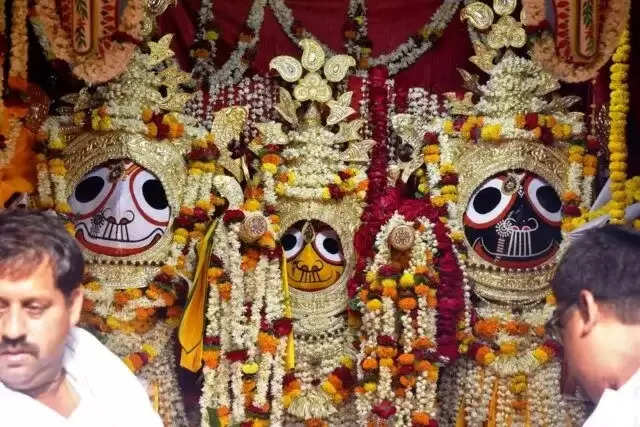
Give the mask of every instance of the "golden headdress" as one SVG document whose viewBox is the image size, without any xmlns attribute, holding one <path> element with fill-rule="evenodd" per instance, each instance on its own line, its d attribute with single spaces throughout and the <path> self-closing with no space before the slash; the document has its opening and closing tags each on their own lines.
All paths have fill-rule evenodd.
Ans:
<svg viewBox="0 0 640 427">
<path fill-rule="evenodd" d="M 448 94 L 449 117 L 426 122 L 419 117 L 401 113 L 392 119 L 395 128 L 404 141 L 414 147 L 414 157 L 400 166 L 405 168 L 403 175 L 405 179 L 422 164 L 426 164 L 430 196 L 434 205 L 447 207 L 451 226 L 460 238 L 464 238 L 468 251 L 468 273 L 475 283 L 475 291 L 480 297 L 517 305 L 541 300 L 549 291 L 549 282 L 556 257 L 551 256 L 538 263 L 496 262 L 489 256 L 481 256 L 464 232 L 466 223 L 472 222 L 465 215 L 477 192 L 491 179 L 502 173 L 505 191 L 510 194 L 524 190 L 524 174 L 533 174 L 542 180 L 540 185 L 551 185 L 557 197 L 562 196 L 564 205 L 557 204 L 557 231 L 559 236 L 561 213 L 570 212 L 579 205 L 590 203 L 587 189 L 592 181 L 585 177 L 588 168 L 583 169 L 584 151 L 582 138 L 584 131 L 581 113 L 567 111 L 576 101 L 576 97 L 554 97 L 550 96 L 559 86 L 558 81 L 532 61 L 516 56 L 509 49 L 496 65 L 488 68 L 489 79 L 484 85 L 478 84 L 478 77 L 461 70 L 466 89 L 473 91 L 460 100 L 453 94 Z M 533 253 L 530 234 L 523 233 L 539 226 L 535 218 L 514 243 L 529 247 L 518 253 L 516 249 L 499 247 L 498 254 L 512 251 L 522 258 L 522 253 Z M 508 231 L 520 231 L 507 221 L 501 225 Z M 499 245 L 510 245 L 508 237 Z M 479 96 L 477 103 L 472 101 L 474 95 Z"/>
<path fill-rule="evenodd" d="M 167 34 L 157 42 L 147 42 L 147 54 L 138 48 L 129 67 L 117 79 L 96 87 L 85 87 L 80 92 L 62 98 L 69 105 L 61 108 L 58 115 L 50 117 L 42 127 L 42 137 L 48 140 L 45 151 L 39 155 L 38 169 L 39 185 L 39 203 L 42 208 L 53 208 L 63 215 L 76 214 L 68 202 L 77 186 L 90 171 L 107 162 L 120 159 L 128 159 L 157 177 L 165 192 L 170 214 L 165 228 L 171 229 L 176 218 L 183 214 L 185 206 L 192 211 L 196 202 L 202 199 L 204 210 L 211 214 L 212 205 L 206 203 L 213 187 L 213 174 L 220 174 L 226 169 L 236 172 L 237 166 L 227 149 L 227 144 L 240 132 L 246 117 L 246 109 L 232 106 L 217 113 L 211 134 L 198 124 L 196 119 L 183 113 L 184 107 L 192 95 L 184 89 L 191 84 L 191 77 L 179 69 L 169 46 L 172 36 Z M 150 249 L 137 254 L 113 257 L 85 249 L 86 260 L 113 286 L 144 286 L 150 278 L 145 271 L 164 264 L 171 254 L 172 233 L 165 233 Z M 128 266 L 126 270 L 112 268 L 114 264 Z"/>
<path fill-rule="evenodd" d="M 355 111 L 350 106 L 352 92 L 346 92 L 334 98 L 330 83 L 342 82 L 350 66 L 355 66 L 355 59 L 345 55 L 336 55 L 327 59 L 321 47 L 314 40 L 302 40 L 303 55 L 300 61 L 290 56 L 278 56 L 269 63 L 285 81 L 293 84 L 293 95 L 282 86 L 279 90 L 279 102 L 275 107 L 285 122 L 270 122 L 257 125 L 262 136 L 252 144 L 252 149 L 261 155 L 265 184 L 265 201 L 277 207 L 281 220 L 281 236 L 287 229 L 300 221 L 319 221 L 329 226 L 336 232 L 342 245 L 345 267 L 338 281 L 325 289 L 307 292 L 291 287 L 293 316 L 297 318 L 316 317 L 325 318 L 345 310 L 347 301 L 346 283 L 354 268 L 355 260 L 352 244 L 353 235 L 359 223 L 367 188 L 366 164 L 373 141 L 361 139 L 360 130 L 364 124 L 364 119 L 348 120 Z M 278 147 L 269 153 L 266 147 Z M 320 323 L 315 328 L 323 328 Z"/>
</svg>

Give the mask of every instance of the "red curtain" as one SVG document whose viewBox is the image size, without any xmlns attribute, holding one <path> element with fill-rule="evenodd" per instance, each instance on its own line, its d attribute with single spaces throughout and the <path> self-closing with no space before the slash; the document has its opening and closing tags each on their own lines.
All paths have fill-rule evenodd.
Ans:
<svg viewBox="0 0 640 427">
<path fill-rule="evenodd" d="M 419 86 L 438 93 L 459 89 L 461 81 L 456 67 L 475 68 L 467 59 L 473 54 L 465 24 L 461 22 L 457 13 L 440 39 L 414 65 L 396 75 L 396 84 L 406 87 Z M 373 45 L 372 57 L 391 51 L 421 29 L 442 3 L 442 0 L 405 0 L 383 1 L 368 1 L 368 33 Z M 344 52 L 343 26 L 346 20 L 349 0 L 286 0 L 286 5 L 292 9 L 294 17 L 315 36 L 336 51 Z M 177 6 L 169 8 L 158 20 L 161 33 L 175 33 L 174 45 L 184 69 L 190 69 L 189 48 L 194 39 L 200 0 L 180 0 Z M 224 62 L 237 43 L 238 35 L 243 29 L 252 0 L 217 1 L 213 0 L 215 20 L 222 36 L 218 43 L 217 61 Z M 267 71 L 269 61 L 273 56 L 285 54 L 298 55 L 297 49 L 280 27 L 269 7 L 267 7 L 258 45 L 258 51 L 252 66 L 254 72 L 263 73 Z"/>
</svg>

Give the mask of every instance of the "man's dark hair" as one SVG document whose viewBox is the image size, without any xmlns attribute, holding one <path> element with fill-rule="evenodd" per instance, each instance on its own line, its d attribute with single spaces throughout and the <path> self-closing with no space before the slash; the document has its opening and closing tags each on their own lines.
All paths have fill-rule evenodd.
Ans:
<svg viewBox="0 0 640 427">
<path fill-rule="evenodd" d="M 640 323 L 640 233 L 621 226 L 608 225 L 604 227 L 589 230 L 569 247 L 562 258 L 552 281 L 552 286 L 558 302 L 564 304 L 571 304 L 578 301 L 580 290 L 589 290 L 596 300 L 607 305 L 613 309 L 620 320 L 626 323 Z"/>
<path fill-rule="evenodd" d="M 81 283 L 84 268 L 84 262 L 82 253 L 75 240 L 68 232 L 58 218 L 47 214 L 20 209 L 4 211 L 0 213 L 0 277 L 11 280 L 18 280 L 27 277 L 40 265 L 44 262 L 48 262 L 52 266 L 56 285 L 65 296 L 69 296 Z"/>
</svg>

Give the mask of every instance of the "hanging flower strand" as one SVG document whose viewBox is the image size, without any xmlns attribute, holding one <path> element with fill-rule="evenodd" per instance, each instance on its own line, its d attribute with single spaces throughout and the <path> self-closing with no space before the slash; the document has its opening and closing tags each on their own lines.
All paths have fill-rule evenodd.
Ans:
<svg viewBox="0 0 640 427">
<path fill-rule="evenodd" d="M 622 33 L 619 44 L 612 58 L 610 85 L 611 90 L 609 115 L 610 121 L 610 130 L 609 143 L 610 157 L 609 166 L 612 196 L 617 206 L 610 211 L 611 223 L 620 224 L 624 222 L 624 213 L 627 201 L 624 189 L 624 183 L 626 179 L 627 162 L 626 127 L 629 108 L 628 72 L 630 54 L 631 50 L 628 26 Z"/>
</svg>

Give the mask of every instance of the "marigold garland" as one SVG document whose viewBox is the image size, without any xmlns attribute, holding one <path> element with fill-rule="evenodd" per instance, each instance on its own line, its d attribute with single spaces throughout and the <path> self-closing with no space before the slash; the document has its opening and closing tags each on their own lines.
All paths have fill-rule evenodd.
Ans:
<svg viewBox="0 0 640 427">
<path fill-rule="evenodd" d="M 626 129 L 630 97 L 628 86 L 629 59 L 631 54 L 630 35 L 628 27 L 622 32 L 618 46 L 612 58 L 610 85 L 611 92 L 609 113 L 610 123 L 609 147 L 610 155 L 609 167 L 612 195 L 614 203 L 610 211 L 611 223 L 620 224 L 624 222 L 624 213 L 627 202 L 624 191 L 624 183 L 626 179 L 627 162 Z"/>
</svg>

